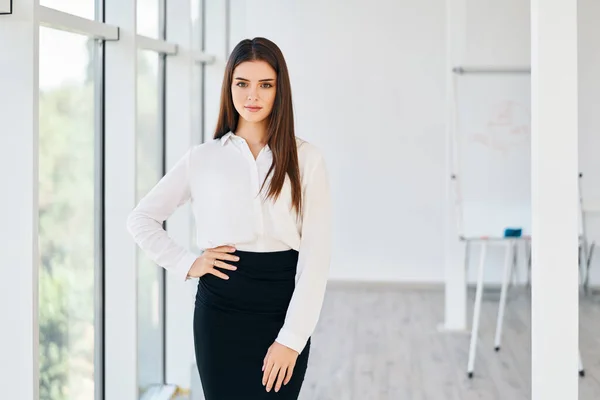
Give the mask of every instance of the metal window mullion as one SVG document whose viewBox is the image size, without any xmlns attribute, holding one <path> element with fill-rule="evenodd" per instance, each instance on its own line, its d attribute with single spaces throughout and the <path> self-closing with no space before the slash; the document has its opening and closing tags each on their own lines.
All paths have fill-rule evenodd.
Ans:
<svg viewBox="0 0 600 400">
<path fill-rule="evenodd" d="M 104 167 L 105 163 L 104 142 L 104 76 L 105 54 L 105 41 L 99 39 L 94 47 L 94 88 L 95 146 L 95 177 L 94 181 L 95 191 L 94 201 L 98 203 L 95 206 L 95 221 L 94 225 L 95 237 L 95 254 L 94 305 L 94 382 L 95 400 L 104 400 L 104 351 L 105 347 L 104 338 L 105 299 L 104 282 L 105 278 L 104 249 L 104 225 L 105 218 L 104 195 Z M 96 12 L 95 10 L 96 19 L 102 23 L 104 19 L 104 0 L 95 0 Z"/>
<path fill-rule="evenodd" d="M 161 54 L 159 60 L 159 80 L 157 83 L 159 86 L 159 95 L 160 131 L 162 144 L 161 149 L 161 176 L 165 176 L 167 167 L 166 152 L 167 141 L 166 136 L 166 91 L 167 87 L 166 74 L 166 65 L 167 59 L 166 54 Z M 167 379 L 166 374 L 166 301 L 166 272 L 164 268 L 159 268 L 159 305 L 160 303 L 159 317 L 161 332 L 161 353 L 162 357 L 161 361 L 161 384 L 166 384 Z M 159 0 L 159 37 L 166 42 L 167 37 L 166 28 L 167 23 L 166 16 L 166 0 Z M 166 230 L 166 221 L 164 227 Z"/>
<path fill-rule="evenodd" d="M 105 230 L 105 193 L 104 170 L 106 158 L 104 149 L 105 129 L 105 112 L 104 104 L 105 94 L 105 56 L 106 42 L 101 39 L 95 48 L 96 55 L 95 70 L 95 96 L 96 158 L 95 201 L 99 203 L 96 207 L 96 221 L 95 225 L 96 239 L 95 296 L 95 330 L 94 338 L 95 342 L 94 375 L 95 400 L 105 400 L 105 295 L 105 250 L 104 246 Z M 101 23 L 105 21 L 104 11 L 105 7 L 104 0 L 95 0 L 95 19 Z"/>
</svg>

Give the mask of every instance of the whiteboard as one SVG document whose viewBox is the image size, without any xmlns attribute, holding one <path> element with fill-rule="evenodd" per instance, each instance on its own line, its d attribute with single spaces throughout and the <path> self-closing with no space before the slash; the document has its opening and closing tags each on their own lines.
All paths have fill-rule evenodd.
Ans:
<svg viewBox="0 0 600 400">
<path fill-rule="evenodd" d="M 463 74 L 455 77 L 455 103 L 456 121 L 454 138 L 455 142 L 455 161 L 457 192 L 460 210 L 459 233 L 466 237 L 490 236 L 495 237 L 502 236 L 505 228 L 522 228 L 524 236 L 531 233 L 531 127 L 530 74 Z"/>
</svg>

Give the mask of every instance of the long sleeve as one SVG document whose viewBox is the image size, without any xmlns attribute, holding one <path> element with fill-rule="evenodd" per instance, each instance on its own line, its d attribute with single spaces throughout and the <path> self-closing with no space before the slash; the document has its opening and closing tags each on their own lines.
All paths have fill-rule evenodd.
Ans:
<svg viewBox="0 0 600 400">
<path fill-rule="evenodd" d="M 331 231 L 331 203 L 328 176 L 324 160 L 321 155 L 319 160 L 311 173 L 303 194 L 303 217 L 301 239 L 297 269 L 297 279 L 295 289 L 289 305 L 284 324 L 278 335 L 276 341 L 295 350 L 299 353 L 303 350 L 318 321 L 323 303 L 330 265 Z"/>
<path fill-rule="evenodd" d="M 142 198 L 136 207 L 129 214 L 127 220 L 127 228 L 134 240 L 139 246 L 155 263 L 184 280 L 187 278 L 187 273 L 198 256 L 175 242 L 163 228 L 163 222 L 179 207 L 188 201 L 191 196 L 189 184 L 189 159 L 193 150 L 189 150 L 146 195 Z"/>
</svg>

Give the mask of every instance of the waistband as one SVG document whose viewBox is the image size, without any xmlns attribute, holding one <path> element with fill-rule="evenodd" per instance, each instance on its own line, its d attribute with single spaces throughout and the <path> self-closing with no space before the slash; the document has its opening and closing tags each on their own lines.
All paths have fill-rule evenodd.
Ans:
<svg viewBox="0 0 600 400">
<path fill-rule="evenodd" d="M 241 259 L 233 263 L 228 261 L 229 264 L 236 265 L 251 265 L 260 266 L 264 268 L 272 267 L 277 268 L 284 266 L 296 266 L 298 260 L 299 252 L 291 248 L 290 250 L 263 252 L 256 252 L 240 250 L 231 253 L 238 256 Z"/>
<path fill-rule="evenodd" d="M 229 264 L 237 266 L 237 270 L 233 271 L 222 269 L 218 270 L 228 275 L 229 279 L 225 280 L 210 274 L 205 275 L 199 279 L 196 303 L 230 312 L 237 312 L 257 314 L 285 315 L 288 306 L 295 287 L 296 268 L 299 254 L 295 249 L 281 251 L 269 252 L 253 252 L 236 250 L 233 254 L 237 255 L 241 258 L 237 262 L 225 261 Z"/>
</svg>

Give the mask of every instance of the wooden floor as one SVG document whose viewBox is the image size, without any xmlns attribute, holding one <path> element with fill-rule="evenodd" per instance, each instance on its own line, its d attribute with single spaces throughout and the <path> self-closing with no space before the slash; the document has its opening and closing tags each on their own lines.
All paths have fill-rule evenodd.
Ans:
<svg viewBox="0 0 600 400">
<path fill-rule="evenodd" d="M 527 400 L 531 398 L 530 363 L 530 303 L 527 289 L 513 289 L 509 293 L 504 325 L 502 348 L 498 354 L 494 350 L 494 336 L 499 295 L 498 291 L 487 290 L 483 298 L 480 336 L 473 380 L 467 378 L 466 370 L 470 336 L 466 334 L 438 333 L 437 326 L 443 319 L 443 290 L 409 290 L 401 286 L 386 285 L 352 286 L 333 284 L 329 286 L 321 318 L 314 336 L 308 374 L 299 400 Z M 580 309 L 580 343 L 586 376 L 579 379 L 579 400 L 600 400 L 600 294 L 581 298 Z M 191 400 L 204 400 L 198 383 L 192 386 Z M 469 317 L 472 311 L 473 297 L 471 292 Z"/>
<path fill-rule="evenodd" d="M 530 304 L 527 290 L 515 289 L 510 293 L 506 314 L 502 350 L 496 354 L 493 342 L 498 301 L 497 291 L 484 294 L 479 346 L 475 367 L 475 377 L 470 381 L 466 375 L 469 340 L 469 334 L 438 333 L 437 326 L 443 319 L 443 292 L 439 290 L 410 290 L 401 287 L 385 286 L 356 287 L 333 285 L 329 288 L 321 319 L 314 336 L 309 369 L 300 400 L 484 400 L 525 400 L 531 398 L 530 368 Z M 580 340 L 583 360 L 587 375 L 580 379 L 580 400 L 600 399 L 600 296 L 582 298 Z"/>
</svg>

